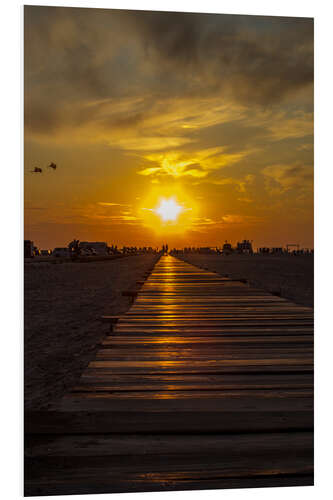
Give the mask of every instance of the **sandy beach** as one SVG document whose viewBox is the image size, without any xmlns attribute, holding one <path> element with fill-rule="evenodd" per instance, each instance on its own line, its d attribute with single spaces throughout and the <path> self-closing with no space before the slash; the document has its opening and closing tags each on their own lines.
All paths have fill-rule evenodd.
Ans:
<svg viewBox="0 0 333 500">
<path fill-rule="evenodd" d="M 157 259 L 157 255 L 139 255 L 109 261 L 82 263 L 25 263 L 25 405 L 26 409 L 37 409 L 46 408 L 50 402 L 62 396 L 78 379 L 83 370 L 93 357 L 100 341 L 108 333 L 108 325 L 103 324 L 97 319 L 104 314 L 117 315 L 126 311 L 130 306 L 129 299 L 120 294 L 124 290 L 137 288 L 136 281 L 142 279 L 144 273 Z"/>
<path fill-rule="evenodd" d="M 228 274 L 230 278 L 242 278 L 247 279 L 251 286 L 263 289 L 269 292 L 280 296 L 298 304 L 313 307 L 314 287 L 314 263 L 313 256 L 275 256 L 271 255 L 267 256 L 255 255 L 250 256 L 242 255 L 231 255 L 227 256 L 190 253 L 192 254 L 186 254 L 181 258 L 193 264 L 216 272 L 222 275 Z"/>
</svg>

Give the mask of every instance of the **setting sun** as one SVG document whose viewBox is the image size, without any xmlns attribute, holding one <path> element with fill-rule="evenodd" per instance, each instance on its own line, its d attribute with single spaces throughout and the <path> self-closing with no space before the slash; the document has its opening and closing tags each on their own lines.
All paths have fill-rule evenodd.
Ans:
<svg viewBox="0 0 333 500">
<path fill-rule="evenodd" d="M 183 211 L 183 207 L 178 204 L 173 198 L 169 198 L 171 199 L 161 199 L 161 200 L 157 208 L 153 211 L 161 217 L 163 221 L 175 221 L 180 213 Z"/>
<path fill-rule="evenodd" d="M 161 186 L 160 184 L 152 186 L 146 196 L 141 202 L 137 210 L 138 217 L 142 220 L 142 224 L 150 231 L 152 235 L 163 238 L 168 237 L 168 241 L 174 241 L 174 238 L 184 238 L 188 231 L 191 231 L 196 225 L 200 210 L 198 202 L 195 198 L 190 197 L 179 181 L 177 185 L 173 184 Z"/>
</svg>

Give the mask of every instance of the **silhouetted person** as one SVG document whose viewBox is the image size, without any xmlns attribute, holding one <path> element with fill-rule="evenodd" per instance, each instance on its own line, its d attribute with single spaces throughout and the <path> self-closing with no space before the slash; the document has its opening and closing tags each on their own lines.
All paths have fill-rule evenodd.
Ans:
<svg viewBox="0 0 333 500">
<path fill-rule="evenodd" d="M 70 251 L 70 255 L 72 260 L 76 260 L 79 257 L 80 253 L 79 240 L 74 239 L 73 241 L 69 243 L 68 247 Z"/>
</svg>

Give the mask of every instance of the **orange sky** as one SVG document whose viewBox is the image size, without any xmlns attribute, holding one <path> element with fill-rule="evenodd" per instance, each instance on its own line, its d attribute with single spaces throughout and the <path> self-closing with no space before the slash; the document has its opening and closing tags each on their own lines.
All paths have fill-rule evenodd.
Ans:
<svg viewBox="0 0 333 500">
<path fill-rule="evenodd" d="M 44 249 L 65 245 L 75 237 L 81 240 L 99 240 L 120 245 L 160 245 L 167 241 L 170 246 L 213 246 L 246 238 L 254 241 L 254 246 L 280 246 L 296 242 L 305 247 L 313 247 L 313 23 L 311 19 L 167 13 L 43 7 L 25 7 L 25 237 Z M 176 222 L 165 222 L 153 211 L 161 198 L 172 198 L 183 208 Z M 35 167 L 42 167 L 43 174 L 30 173 Z M 51 161 L 57 164 L 57 171 L 46 167 Z"/>
</svg>

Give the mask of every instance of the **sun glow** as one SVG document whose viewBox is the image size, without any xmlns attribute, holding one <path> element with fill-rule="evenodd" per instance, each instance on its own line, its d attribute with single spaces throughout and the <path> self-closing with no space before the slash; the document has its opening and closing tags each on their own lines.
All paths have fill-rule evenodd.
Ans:
<svg viewBox="0 0 333 500">
<path fill-rule="evenodd" d="M 198 202 L 187 194 L 183 187 L 178 182 L 176 186 L 175 183 L 161 185 L 161 184 L 152 185 L 150 191 L 142 201 L 142 205 L 138 209 L 138 215 L 142 220 L 143 225 L 153 231 L 154 234 L 164 238 L 168 238 L 168 243 L 171 244 L 172 238 L 186 238 L 186 232 L 193 229 L 194 225 L 193 222 L 198 215 Z"/>
<path fill-rule="evenodd" d="M 184 210 L 182 206 L 178 204 L 174 198 L 170 198 L 168 199 L 162 198 L 160 201 L 159 205 L 154 210 L 154 212 L 160 216 L 162 220 L 166 222 L 169 221 L 176 221 L 180 213 Z"/>
</svg>

